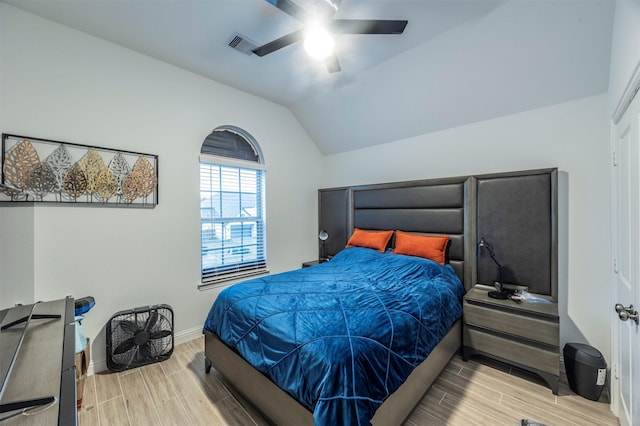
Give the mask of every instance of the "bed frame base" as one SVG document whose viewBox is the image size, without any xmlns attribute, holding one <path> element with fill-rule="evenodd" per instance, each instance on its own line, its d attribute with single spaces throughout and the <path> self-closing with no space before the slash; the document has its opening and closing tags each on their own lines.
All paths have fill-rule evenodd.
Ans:
<svg viewBox="0 0 640 426">
<path fill-rule="evenodd" d="M 291 396 L 276 385 L 266 376 L 256 370 L 232 349 L 227 346 L 213 333 L 205 331 L 205 372 L 209 372 L 212 365 L 233 387 L 274 423 L 281 426 L 294 426 L 313 425 L 312 413 Z M 381 425 L 402 424 L 410 414 L 446 365 L 461 346 L 461 320 L 457 320 L 448 333 L 432 351 L 428 358 L 413 371 L 402 386 L 387 399 L 379 408 L 371 421 L 374 426 Z"/>
</svg>

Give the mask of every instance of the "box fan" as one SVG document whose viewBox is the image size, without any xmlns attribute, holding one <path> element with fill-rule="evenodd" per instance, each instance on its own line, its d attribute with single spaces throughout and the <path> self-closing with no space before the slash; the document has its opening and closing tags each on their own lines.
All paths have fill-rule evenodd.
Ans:
<svg viewBox="0 0 640 426">
<path fill-rule="evenodd" d="M 165 360 L 171 356 L 174 347 L 173 324 L 173 311 L 170 305 L 163 304 L 136 308 L 118 312 L 111 317 L 106 326 L 107 356 L 107 366 L 109 370 L 117 372 Z"/>
</svg>

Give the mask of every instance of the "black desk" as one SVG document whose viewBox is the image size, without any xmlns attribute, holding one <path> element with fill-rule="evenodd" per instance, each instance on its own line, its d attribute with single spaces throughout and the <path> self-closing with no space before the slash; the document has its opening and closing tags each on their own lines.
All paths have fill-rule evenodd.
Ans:
<svg viewBox="0 0 640 426">
<path fill-rule="evenodd" d="M 15 350 L 12 343 L 16 341 L 15 336 L 24 330 L 24 335 L 20 349 L 10 370 L 9 376 L 1 396 L 0 403 L 5 404 L 10 402 L 30 400 L 51 396 L 55 398 L 54 402 L 32 409 L 25 414 L 21 414 L 1 422 L 2 426 L 15 425 L 77 425 L 75 375 L 75 339 L 74 302 L 71 297 L 54 301 L 37 303 L 33 306 L 32 317 L 27 328 L 19 325 L 0 331 L 0 362 L 6 367 Z M 6 325 L 24 316 L 25 306 L 2 310 L 2 325 Z M 16 412 L 0 413 L 0 420 Z M 59 316 L 58 318 L 47 318 L 47 316 Z"/>
</svg>

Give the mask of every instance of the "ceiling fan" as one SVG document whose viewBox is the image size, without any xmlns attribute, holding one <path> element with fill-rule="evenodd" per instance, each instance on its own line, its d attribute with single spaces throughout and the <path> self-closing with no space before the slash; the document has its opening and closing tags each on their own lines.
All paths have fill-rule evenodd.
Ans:
<svg viewBox="0 0 640 426">
<path fill-rule="evenodd" d="M 361 19 L 332 19 L 343 0 L 317 0 L 313 12 L 306 11 L 290 0 L 265 0 L 270 4 L 299 21 L 304 25 L 302 29 L 295 31 L 256 48 L 252 49 L 253 53 L 261 57 L 276 51 L 299 41 L 314 42 L 310 38 L 309 30 L 317 27 L 326 31 L 322 36 L 327 37 L 326 33 L 333 34 L 402 34 L 408 22 L 407 20 L 383 20 Z M 333 73 L 341 70 L 340 64 L 331 47 L 322 57 L 329 72 Z"/>
</svg>

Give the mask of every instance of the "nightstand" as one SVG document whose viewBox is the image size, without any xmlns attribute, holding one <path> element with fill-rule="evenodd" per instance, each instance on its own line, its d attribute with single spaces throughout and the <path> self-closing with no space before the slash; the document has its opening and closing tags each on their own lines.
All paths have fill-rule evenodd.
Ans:
<svg viewBox="0 0 640 426">
<path fill-rule="evenodd" d="M 317 260 L 303 262 L 302 265 L 303 268 L 313 266 L 322 263 L 326 262 L 327 261 L 323 259 L 319 259 Z"/>
<path fill-rule="evenodd" d="M 481 354 L 538 374 L 548 383 L 553 393 L 557 395 L 560 368 L 558 303 L 538 303 L 524 302 L 519 304 L 509 299 L 501 300 L 487 297 L 488 287 L 475 286 L 464 296 L 463 357 L 465 361 L 474 354 Z"/>
</svg>

